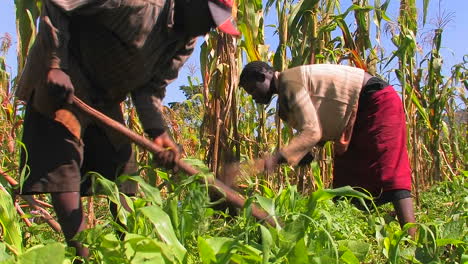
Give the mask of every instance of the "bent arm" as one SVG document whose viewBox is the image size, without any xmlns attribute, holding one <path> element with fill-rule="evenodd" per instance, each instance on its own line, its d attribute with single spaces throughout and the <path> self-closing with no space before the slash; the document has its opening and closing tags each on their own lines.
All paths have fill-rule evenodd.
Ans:
<svg viewBox="0 0 468 264">
<path fill-rule="evenodd" d="M 301 160 L 322 138 L 322 131 L 315 107 L 314 106 L 308 92 L 304 87 L 298 91 L 291 91 L 287 93 L 288 101 L 288 105 L 292 112 L 290 115 L 295 119 L 296 128 L 300 131 L 298 135 L 293 138 L 287 146 L 280 150 L 281 155 L 285 158 L 289 165 L 296 166 Z"/>
<path fill-rule="evenodd" d="M 193 52 L 196 42 L 196 37 L 188 41 L 172 58 L 167 65 L 161 66 L 162 72 L 160 73 L 156 73 L 155 76 L 150 83 L 143 87 L 132 92 L 132 99 L 136 107 L 136 109 L 145 132 L 151 137 L 154 138 L 166 131 L 167 126 L 162 115 L 162 101 L 165 95 L 166 88 L 171 82 L 177 78 L 180 69 Z"/>
<path fill-rule="evenodd" d="M 61 69 L 66 70 L 68 67 L 68 59 L 69 55 L 68 48 L 68 44 L 70 36 L 69 29 L 69 17 L 64 13 L 66 12 L 50 0 L 46 0 L 44 3 L 40 24 L 40 30 L 39 34 L 43 41 L 46 62 L 46 66 L 51 69 Z"/>
</svg>

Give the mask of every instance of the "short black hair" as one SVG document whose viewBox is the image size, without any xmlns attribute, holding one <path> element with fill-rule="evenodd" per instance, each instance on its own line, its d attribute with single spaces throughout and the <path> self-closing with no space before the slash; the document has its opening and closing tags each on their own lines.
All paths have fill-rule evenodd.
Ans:
<svg viewBox="0 0 468 264">
<path fill-rule="evenodd" d="M 261 61 L 253 61 L 249 63 L 243 68 L 243 69 L 240 76 L 239 86 L 243 86 L 247 81 L 247 80 L 252 78 L 259 74 L 260 73 L 267 71 L 274 71 L 274 68 L 269 65 L 268 63 Z"/>
</svg>

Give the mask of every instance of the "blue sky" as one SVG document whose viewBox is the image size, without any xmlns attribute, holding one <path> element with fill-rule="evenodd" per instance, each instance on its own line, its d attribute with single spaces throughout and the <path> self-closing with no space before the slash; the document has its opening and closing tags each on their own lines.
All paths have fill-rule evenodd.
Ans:
<svg viewBox="0 0 468 264">
<path fill-rule="evenodd" d="M 425 27 L 419 30 L 419 34 L 426 32 L 434 28 L 433 24 L 439 12 L 453 13 L 453 19 L 447 26 L 444 31 L 442 42 L 442 53 L 446 70 L 449 66 L 462 61 L 463 55 L 468 55 L 468 16 L 466 12 L 468 9 L 468 0 L 430 0 L 429 12 Z M 7 33 L 12 36 L 13 44 L 7 57 L 7 64 L 10 68 L 11 75 L 16 76 L 16 50 L 15 9 L 13 0 L 2 0 L 0 11 L 0 37 Z M 167 94 L 165 99 L 165 103 L 184 100 L 183 94 L 177 87 L 188 84 L 187 78 L 194 67 L 197 69 L 197 76 L 199 76 L 199 49 L 198 47 L 179 74 L 179 78 L 170 85 L 167 89 Z M 399 1 L 395 0 L 391 0 L 387 13 L 392 20 L 396 20 L 398 13 Z M 271 50 L 274 51 L 277 41 L 277 37 L 269 27 L 265 29 L 266 42 L 271 45 Z M 351 0 L 341 0 L 343 11 L 351 5 Z M 423 0 L 417 0 L 418 12 L 422 14 L 422 4 Z M 267 17 L 267 24 L 274 24 L 274 14 L 270 14 L 271 19 Z M 389 51 L 395 48 L 390 44 L 384 44 Z M 204 42 L 203 38 L 199 38 L 198 44 Z M 422 26 L 422 19 L 420 24 Z"/>
</svg>

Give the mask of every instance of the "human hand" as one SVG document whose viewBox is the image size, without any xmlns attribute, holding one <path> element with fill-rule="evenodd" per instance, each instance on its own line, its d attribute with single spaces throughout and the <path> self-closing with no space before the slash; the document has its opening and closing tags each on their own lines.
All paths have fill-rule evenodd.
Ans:
<svg viewBox="0 0 468 264">
<path fill-rule="evenodd" d="M 157 146 L 165 150 L 153 155 L 153 162 L 164 167 L 168 169 L 176 169 L 175 167 L 176 163 L 180 158 L 179 148 L 178 147 L 166 132 L 165 132 L 160 135 L 154 138 L 153 143 Z"/>
<path fill-rule="evenodd" d="M 284 157 L 279 153 L 277 153 L 260 160 L 255 161 L 255 167 L 257 170 L 269 173 L 272 173 L 277 166 L 285 161 Z"/>
<path fill-rule="evenodd" d="M 58 106 L 62 106 L 65 102 L 69 104 L 73 103 L 74 88 L 69 75 L 64 72 L 60 69 L 54 69 L 50 69 L 47 75 L 47 84 L 49 88 L 49 93 L 55 100 Z"/>
</svg>

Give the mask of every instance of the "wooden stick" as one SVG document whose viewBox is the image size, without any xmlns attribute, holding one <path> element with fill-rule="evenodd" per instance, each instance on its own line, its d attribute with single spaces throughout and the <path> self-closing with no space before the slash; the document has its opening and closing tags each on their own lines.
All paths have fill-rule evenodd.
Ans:
<svg viewBox="0 0 468 264">
<path fill-rule="evenodd" d="M 155 154 L 159 153 L 165 150 L 157 146 L 150 140 L 136 133 L 120 123 L 112 119 L 88 105 L 75 96 L 73 96 L 73 102 L 80 110 L 86 113 L 95 119 L 110 127 L 121 134 L 129 138 L 133 142 L 143 148 Z M 243 207 L 245 203 L 245 199 L 238 193 L 217 179 L 207 179 L 207 183 L 216 187 L 215 189 L 226 196 L 227 201 L 239 208 Z M 266 222 L 276 228 L 276 220 L 266 212 L 252 203 L 252 214 L 258 219 Z M 181 160 L 176 161 L 176 166 L 183 171 L 190 175 L 193 175 L 199 173 L 196 169 Z"/>
<path fill-rule="evenodd" d="M 48 211 L 41 207 L 39 202 L 31 195 L 20 195 L 20 197 L 24 199 L 29 205 L 29 206 L 35 210 L 40 212 L 45 221 L 57 232 L 61 232 L 61 226 L 54 219 L 49 213 Z M 15 186 L 19 185 L 18 184 L 18 183 L 15 179 L 8 175 L 0 169 L 0 174 L 8 181 L 10 185 Z M 21 216 L 21 212 L 18 211 L 20 214 Z"/>
<path fill-rule="evenodd" d="M 25 215 L 24 211 L 22 209 L 16 201 L 15 203 L 15 207 L 17 211 L 20 215 L 22 219 L 28 227 L 32 226 L 32 224 L 30 220 L 28 218 L 24 217 Z"/>
</svg>

